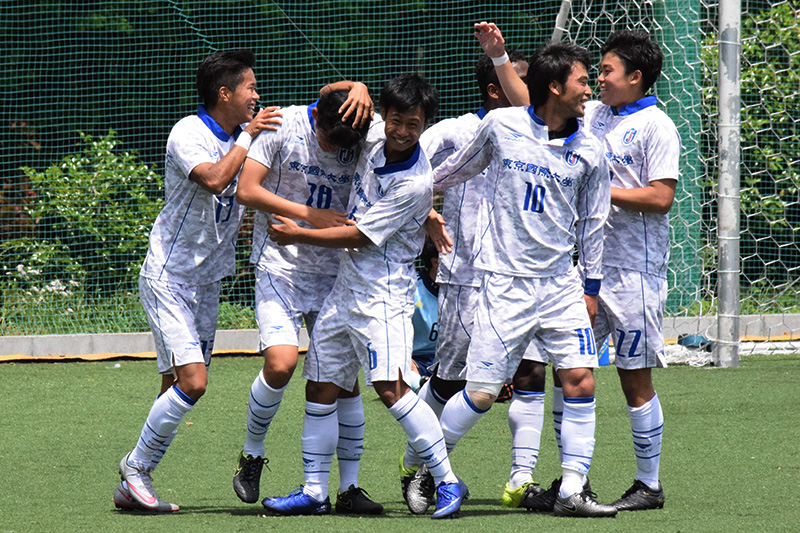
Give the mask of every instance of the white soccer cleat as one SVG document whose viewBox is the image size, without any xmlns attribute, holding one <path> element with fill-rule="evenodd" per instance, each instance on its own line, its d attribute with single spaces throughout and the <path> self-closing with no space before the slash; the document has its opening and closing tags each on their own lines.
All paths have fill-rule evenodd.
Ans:
<svg viewBox="0 0 800 533">
<path fill-rule="evenodd" d="M 139 504 L 132 500 L 127 482 L 122 480 L 115 491 L 113 500 L 115 507 L 121 510 L 130 511 L 138 511 L 153 512 L 152 510 L 141 507 Z M 155 511 L 161 513 L 169 513 L 179 511 L 179 506 L 173 503 L 165 502 L 158 498 L 159 505 Z"/>
<path fill-rule="evenodd" d="M 131 500 L 139 505 L 143 508 L 152 511 L 157 511 L 159 506 L 159 500 L 152 485 L 152 481 L 149 469 L 132 465 L 128 463 L 130 452 L 121 460 L 119 467 L 120 476 L 122 480 L 127 482 L 128 490 Z"/>
</svg>

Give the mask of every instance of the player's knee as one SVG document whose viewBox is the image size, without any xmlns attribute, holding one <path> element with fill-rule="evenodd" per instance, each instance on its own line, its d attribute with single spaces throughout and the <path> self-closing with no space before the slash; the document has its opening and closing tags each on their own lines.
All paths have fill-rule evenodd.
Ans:
<svg viewBox="0 0 800 533">
<path fill-rule="evenodd" d="M 547 366 L 542 363 L 523 360 L 513 378 L 514 389 L 535 392 L 543 392 L 545 387 L 547 370 Z"/>
<path fill-rule="evenodd" d="M 502 383 L 496 383 L 467 382 L 465 390 L 470 400 L 476 408 L 484 411 L 490 409 L 494 403 L 502 387 Z"/>
</svg>

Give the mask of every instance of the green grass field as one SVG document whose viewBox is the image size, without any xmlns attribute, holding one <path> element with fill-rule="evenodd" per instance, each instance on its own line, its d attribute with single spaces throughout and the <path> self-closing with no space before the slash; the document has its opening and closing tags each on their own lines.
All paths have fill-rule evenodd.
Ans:
<svg viewBox="0 0 800 533">
<path fill-rule="evenodd" d="M 0 532 L 155 531 L 183 532 L 280 530 L 285 531 L 446 531 L 581 531 L 682 532 L 795 531 L 800 529 L 800 444 L 798 381 L 800 377 L 800 355 L 746 357 L 738 369 L 702 369 L 678 366 L 654 373 L 666 420 L 661 476 L 667 498 L 664 510 L 620 514 L 616 519 L 573 519 L 531 514 L 498 506 L 510 464 L 507 404 L 497 404 L 459 445 L 452 457 L 453 468 L 470 486 L 471 498 L 464 505 L 461 520 L 436 522 L 409 514 L 400 495 L 396 463 L 404 447 L 404 434 L 370 389 L 364 391 L 367 427 L 360 482 L 375 499 L 385 504 L 388 512 L 381 517 L 264 517 L 261 506 L 241 504 L 231 489 L 231 477 L 243 439 L 248 388 L 261 364 L 259 358 L 217 358 L 212 366 L 208 393 L 186 418 L 154 479 L 161 498 L 181 504 L 181 512 L 170 516 L 150 516 L 116 512 L 110 500 L 118 480 L 117 462 L 134 444 L 159 385 L 153 361 L 109 361 L 90 363 L 0 365 Z M 597 443 L 590 478 L 601 502 L 611 502 L 631 484 L 635 470 L 628 418 L 614 368 L 604 367 L 597 371 Z M 301 483 L 300 436 L 302 421 L 303 382 L 295 377 L 268 435 L 269 470 L 262 477 L 262 496 L 286 494 Z M 559 475 L 554 437 L 548 420 L 535 479 L 546 485 Z M 331 477 L 335 494 L 338 478 L 335 470 Z"/>
</svg>

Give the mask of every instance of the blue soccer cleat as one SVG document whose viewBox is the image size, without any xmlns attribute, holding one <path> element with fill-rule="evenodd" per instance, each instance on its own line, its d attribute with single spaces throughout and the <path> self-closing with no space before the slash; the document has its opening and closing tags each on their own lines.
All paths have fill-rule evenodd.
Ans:
<svg viewBox="0 0 800 533">
<path fill-rule="evenodd" d="M 436 509 L 430 518 L 434 519 L 455 518 L 458 517 L 462 501 L 469 498 L 469 491 L 465 483 L 459 479 L 457 483 L 452 483 L 448 484 L 442 483 L 437 487 L 436 505 Z"/>
<path fill-rule="evenodd" d="M 268 510 L 281 515 L 318 515 L 329 514 L 331 510 L 330 498 L 327 498 L 323 501 L 318 501 L 309 495 L 303 492 L 303 487 L 301 486 L 285 497 L 270 497 L 266 498 L 262 501 L 262 505 Z"/>
</svg>

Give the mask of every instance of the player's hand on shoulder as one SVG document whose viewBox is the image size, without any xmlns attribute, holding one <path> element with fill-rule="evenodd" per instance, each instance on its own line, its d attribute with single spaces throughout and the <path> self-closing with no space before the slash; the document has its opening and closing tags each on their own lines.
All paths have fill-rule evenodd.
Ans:
<svg viewBox="0 0 800 533">
<path fill-rule="evenodd" d="M 244 131 L 251 135 L 254 139 L 262 130 L 268 130 L 277 131 L 281 123 L 282 114 L 279 107 L 275 106 L 271 106 L 259 110 L 252 120 L 247 126 Z"/>
<path fill-rule="evenodd" d="M 503 56 L 505 52 L 505 41 L 498 27 L 493 23 L 482 21 L 474 25 L 475 29 L 474 35 L 478 40 L 485 53 L 490 57 L 494 58 Z"/>
<path fill-rule="evenodd" d="M 308 207 L 308 212 L 305 220 L 315 228 L 322 229 L 332 227 L 337 227 L 345 225 L 354 225 L 354 222 L 348 218 L 346 213 L 331 209 L 321 209 L 310 207 Z"/>
<path fill-rule="evenodd" d="M 348 119 L 351 115 L 355 114 L 353 125 L 356 129 L 370 122 L 374 113 L 374 104 L 369 94 L 369 91 L 366 85 L 360 82 L 353 82 L 353 86 L 350 90 L 347 99 L 338 111 L 343 114 L 343 120 Z"/>
<path fill-rule="evenodd" d="M 446 228 L 444 219 L 441 214 L 432 209 L 425 222 L 427 232 L 439 253 L 446 254 L 452 251 L 453 242 Z"/>
</svg>

